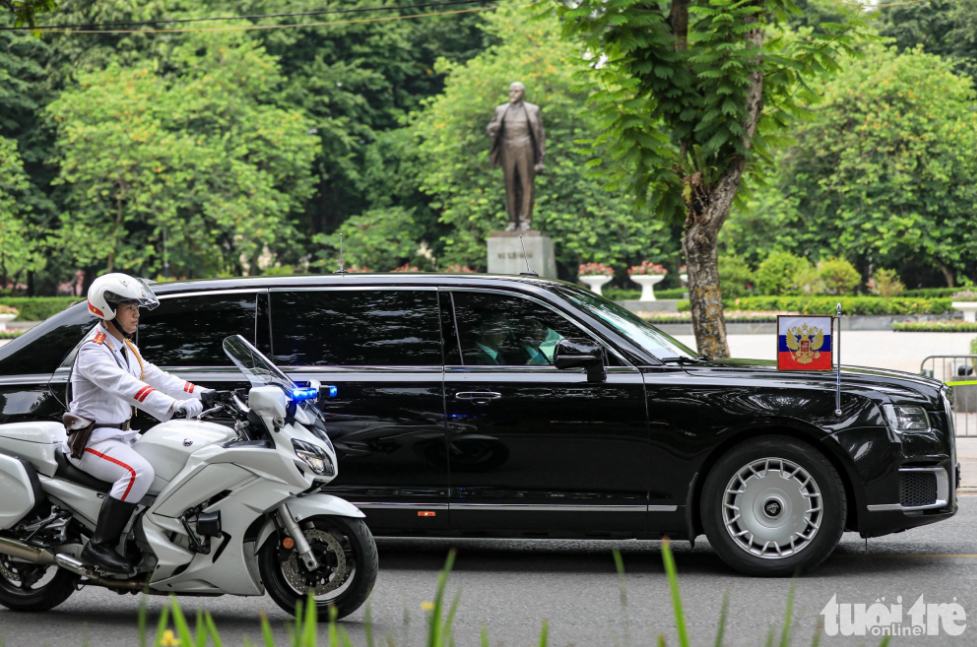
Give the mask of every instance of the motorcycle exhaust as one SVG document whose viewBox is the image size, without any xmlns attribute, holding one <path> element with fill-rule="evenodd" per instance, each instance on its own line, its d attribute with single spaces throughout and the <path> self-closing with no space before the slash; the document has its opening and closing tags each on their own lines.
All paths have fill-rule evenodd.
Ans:
<svg viewBox="0 0 977 647">
<path fill-rule="evenodd" d="M 129 591 L 141 591 L 147 587 L 146 582 L 127 580 L 118 580 L 100 577 L 89 570 L 83 562 L 67 554 L 54 554 L 47 550 L 29 545 L 10 538 L 0 537 L 0 553 L 33 563 L 44 565 L 54 565 L 89 579 L 85 584 L 96 585 L 114 589 L 121 589 Z"/>
<path fill-rule="evenodd" d="M 0 553 L 33 563 L 50 565 L 55 564 L 55 556 L 48 551 L 41 548 L 34 547 L 24 543 L 5 537 L 0 537 Z"/>
</svg>

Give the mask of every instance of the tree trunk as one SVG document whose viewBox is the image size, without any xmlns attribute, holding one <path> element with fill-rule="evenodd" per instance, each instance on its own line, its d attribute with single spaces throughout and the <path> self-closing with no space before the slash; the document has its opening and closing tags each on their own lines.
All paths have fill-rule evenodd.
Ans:
<svg viewBox="0 0 977 647">
<path fill-rule="evenodd" d="M 683 249 L 688 270 L 690 298 L 694 331 L 699 353 L 718 359 L 730 357 L 727 339 L 718 269 L 718 235 L 728 216 L 746 168 L 746 158 L 741 154 L 730 159 L 720 179 L 712 186 L 705 186 L 702 181 L 702 172 L 696 172 L 685 178 L 687 202 L 688 207 L 683 240 Z M 742 124 L 744 132 L 743 147 L 749 150 L 761 115 L 763 80 L 759 53 L 754 59 L 745 101 L 745 113 Z M 763 41 L 763 29 L 758 26 L 745 33 L 744 38 L 759 50 Z M 757 24 L 756 18 L 752 16 L 745 19 L 745 24 Z"/>
<path fill-rule="evenodd" d="M 683 249 L 688 271 L 689 292 L 695 337 L 699 353 L 715 358 L 729 358 L 729 354 L 718 270 L 717 237 L 700 225 L 687 226 L 683 239 Z"/>
<path fill-rule="evenodd" d="M 947 283 L 947 287 L 953 288 L 957 286 L 955 286 L 955 281 L 952 269 L 939 259 L 936 259 L 936 262 L 943 274 Z"/>
</svg>

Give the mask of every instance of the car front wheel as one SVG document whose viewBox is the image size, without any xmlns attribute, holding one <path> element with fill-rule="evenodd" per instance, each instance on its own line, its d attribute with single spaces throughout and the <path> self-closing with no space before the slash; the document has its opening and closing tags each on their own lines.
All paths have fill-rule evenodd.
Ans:
<svg viewBox="0 0 977 647">
<path fill-rule="evenodd" d="M 790 576 L 813 569 L 825 560 L 838 544 L 845 527 L 847 504 L 844 486 L 836 470 L 826 457 L 809 445 L 786 436 L 764 436 L 736 446 L 723 455 L 709 473 L 703 487 L 701 518 L 705 532 L 712 546 L 727 564 L 745 574 L 757 576 Z"/>
</svg>

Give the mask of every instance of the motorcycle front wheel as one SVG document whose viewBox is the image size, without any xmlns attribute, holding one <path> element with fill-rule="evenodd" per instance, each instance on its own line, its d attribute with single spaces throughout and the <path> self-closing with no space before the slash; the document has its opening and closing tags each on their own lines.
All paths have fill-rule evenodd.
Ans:
<svg viewBox="0 0 977 647">
<path fill-rule="evenodd" d="M 342 618 L 357 610 L 370 595 L 378 573 L 378 554 L 372 534 L 362 519 L 342 517 L 322 516 L 306 519 L 300 525 L 319 565 L 315 571 L 308 570 L 299 555 L 291 538 L 277 532 L 268 539 L 260 551 L 259 566 L 261 577 L 270 596 L 282 609 L 295 616 L 298 602 L 305 603 L 311 593 L 315 602 L 320 620 L 325 621 L 329 619 L 329 607 L 336 607 L 338 618 Z"/>
</svg>

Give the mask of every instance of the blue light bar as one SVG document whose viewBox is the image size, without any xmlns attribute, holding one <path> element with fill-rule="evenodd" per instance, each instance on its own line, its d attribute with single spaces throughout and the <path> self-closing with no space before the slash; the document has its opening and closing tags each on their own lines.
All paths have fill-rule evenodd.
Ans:
<svg viewBox="0 0 977 647">
<path fill-rule="evenodd" d="M 332 398 L 336 397 L 338 394 L 338 390 L 337 386 L 330 385 L 329 387 L 328 385 L 328 395 L 331 399 Z"/>
<path fill-rule="evenodd" d="M 296 401 L 312 400 L 317 399 L 318 393 L 317 389 L 310 387 L 298 387 L 293 389 L 292 394 L 292 399 Z"/>
</svg>

